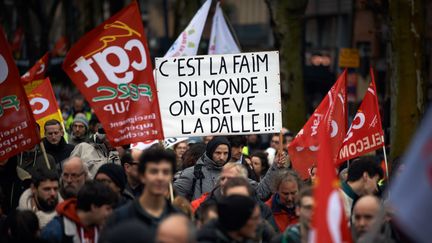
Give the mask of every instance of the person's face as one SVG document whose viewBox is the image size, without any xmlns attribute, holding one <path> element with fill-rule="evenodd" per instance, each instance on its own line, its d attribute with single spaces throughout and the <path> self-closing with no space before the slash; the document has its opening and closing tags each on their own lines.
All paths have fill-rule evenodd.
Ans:
<svg viewBox="0 0 432 243">
<path fill-rule="evenodd" d="M 46 126 L 45 129 L 45 137 L 47 138 L 48 142 L 55 145 L 60 143 L 61 140 L 63 135 L 63 131 L 60 125 L 56 124 L 58 125 L 54 125 Z"/>
<path fill-rule="evenodd" d="M 112 180 L 109 176 L 103 173 L 98 173 L 95 178 L 96 181 L 100 181 L 100 182 L 104 183 L 112 189 L 115 193 L 120 194 L 121 190 Z"/>
<path fill-rule="evenodd" d="M 257 143 L 258 139 L 257 135 L 254 134 L 252 135 L 247 136 L 247 139 L 248 143 L 254 144 Z"/>
<path fill-rule="evenodd" d="M 369 231 L 369 230 L 374 223 L 375 223 L 376 217 L 378 210 L 376 206 L 372 204 L 362 204 L 360 205 L 356 205 L 353 210 L 353 216 L 352 221 L 355 232 L 360 236 Z"/>
<path fill-rule="evenodd" d="M 94 225 L 98 225 L 99 226 L 104 225 L 108 217 L 111 215 L 112 211 L 112 206 L 110 205 L 105 204 L 99 207 L 98 207 L 94 205 L 91 206 L 91 216 L 92 220 L 91 220 Z"/>
<path fill-rule="evenodd" d="M 242 155 L 242 153 L 243 147 L 241 146 L 239 147 L 231 147 L 231 161 L 239 161 Z"/>
<path fill-rule="evenodd" d="M 79 111 L 83 111 L 84 105 L 84 100 L 80 99 L 76 99 L 75 101 L 74 99 L 74 109 L 76 112 Z"/>
<path fill-rule="evenodd" d="M 183 154 L 187 151 L 188 147 L 187 143 L 179 143 L 176 147 L 175 151 L 177 158 L 182 158 Z"/>
<path fill-rule="evenodd" d="M 364 172 L 363 176 L 364 182 L 365 195 L 366 194 L 373 194 L 378 191 L 378 187 L 377 186 L 379 178 L 378 174 L 372 177 L 371 177 L 366 173 L 368 172 Z"/>
<path fill-rule="evenodd" d="M 261 175 L 262 169 L 263 169 L 262 167 L 262 163 L 260 158 L 256 156 L 254 156 L 251 158 L 252 166 L 256 175 Z"/>
<path fill-rule="evenodd" d="M 298 192 L 298 186 L 296 182 L 290 181 L 283 181 L 279 186 L 278 191 L 280 198 L 282 204 L 289 208 L 293 208 L 295 207 L 295 203 Z"/>
<path fill-rule="evenodd" d="M 310 177 L 313 185 L 314 184 L 315 184 L 316 179 L 317 167 L 313 167 L 311 170 L 311 174 Z"/>
<path fill-rule="evenodd" d="M 237 195 L 250 196 L 249 193 L 248 189 L 244 186 L 236 186 L 231 188 L 230 188 L 226 190 L 226 195 L 223 196 Z"/>
<path fill-rule="evenodd" d="M 203 138 L 203 142 L 206 144 L 211 140 L 212 140 L 214 136 L 206 136 Z"/>
<path fill-rule="evenodd" d="M 311 227 L 311 223 L 314 206 L 315 206 L 313 197 L 309 196 L 304 196 L 301 200 L 300 204 L 296 209 L 297 213 L 299 217 L 300 223 L 310 230 Z"/>
<path fill-rule="evenodd" d="M 76 137 L 82 137 L 84 136 L 86 132 L 86 128 L 84 124 L 80 122 L 75 122 L 74 124 L 73 122 L 72 129 L 72 134 Z"/>
<path fill-rule="evenodd" d="M 124 170 L 125 168 L 125 172 L 128 178 L 134 181 L 139 181 L 138 164 L 140 164 L 136 161 L 132 161 L 131 163 L 125 163 Z"/>
<path fill-rule="evenodd" d="M 141 176 L 141 181 L 145 186 L 145 191 L 148 190 L 151 194 L 156 195 L 165 196 L 169 188 L 169 184 L 172 180 L 173 174 L 172 176 L 173 171 L 172 170 L 171 163 L 167 161 L 161 161 L 157 163 L 150 162 L 146 164 L 145 172 Z"/>
<path fill-rule="evenodd" d="M 220 186 L 223 188 L 226 183 L 228 179 L 233 178 L 239 176 L 238 173 L 237 169 L 234 167 L 232 167 L 228 169 L 227 168 L 223 168 L 220 175 Z"/>
<path fill-rule="evenodd" d="M 223 144 L 220 144 L 215 150 L 212 155 L 212 160 L 217 164 L 220 166 L 224 165 L 227 161 L 229 153 L 229 148 L 227 145 Z"/>
<path fill-rule="evenodd" d="M 45 180 L 47 181 L 42 181 L 37 188 L 33 186 L 32 187 L 32 192 L 33 194 L 37 199 L 41 207 L 40 210 L 45 211 L 50 211 L 54 210 L 58 202 L 58 193 L 59 185 L 58 181 L 54 180 Z"/>
<path fill-rule="evenodd" d="M 78 192 L 81 188 L 84 185 L 86 176 L 85 177 L 85 172 L 82 167 L 82 166 L 77 163 L 66 163 L 62 174 L 62 182 L 63 191 L 65 195 L 72 196 L 76 196 Z"/>
<path fill-rule="evenodd" d="M 261 219 L 260 214 L 260 210 L 258 205 L 256 206 L 255 206 L 254 210 L 251 216 L 246 223 L 239 231 L 240 235 L 246 238 L 253 239 L 251 238 L 255 238 L 256 234 L 256 231 Z"/>
<path fill-rule="evenodd" d="M 271 140 L 270 146 L 275 149 L 277 150 L 277 148 L 278 150 L 280 145 L 279 136 L 273 136 Z"/>
</svg>

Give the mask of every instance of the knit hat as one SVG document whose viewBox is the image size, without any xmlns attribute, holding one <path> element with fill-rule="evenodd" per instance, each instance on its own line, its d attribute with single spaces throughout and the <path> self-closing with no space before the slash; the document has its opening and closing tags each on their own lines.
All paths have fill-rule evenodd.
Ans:
<svg viewBox="0 0 432 243">
<path fill-rule="evenodd" d="M 108 164 L 103 164 L 98 170 L 95 176 L 95 179 L 98 174 L 102 173 L 106 175 L 119 187 L 122 192 L 127 184 L 126 175 L 122 167 L 119 165 L 111 163 L 106 163 Z"/>
<path fill-rule="evenodd" d="M 86 128 L 87 131 L 89 127 L 87 118 L 86 118 L 84 114 L 81 113 L 77 113 L 72 123 L 72 125 L 77 122 L 83 123 Z"/>
<path fill-rule="evenodd" d="M 244 226 L 251 216 L 254 210 L 256 203 L 252 198 L 246 196 L 240 195 L 232 195 L 221 199 L 217 206 L 218 212 L 218 218 L 219 222 L 226 230 L 230 231 L 234 231 L 238 230 Z"/>
<path fill-rule="evenodd" d="M 219 145 L 224 144 L 228 146 L 228 156 L 227 161 L 229 161 L 231 157 L 231 146 L 228 140 L 224 137 L 215 137 L 207 143 L 206 150 L 206 154 L 208 158 L 212 159 L 213 155 L 214 152 Z"/>
</svg>

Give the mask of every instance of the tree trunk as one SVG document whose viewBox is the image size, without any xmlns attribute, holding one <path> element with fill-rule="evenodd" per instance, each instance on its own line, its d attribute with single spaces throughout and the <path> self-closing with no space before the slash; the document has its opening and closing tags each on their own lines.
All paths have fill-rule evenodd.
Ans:
<svg viewBox="0 0 432 243">
<path fill-rule="evenodd" d="M 280 52 L 280 66 L 282 90 L 287 92 L 282 92 L 282 107 L 283 125 L 292 131 L 299 131 L 304 125 L 306 117 L 306 112 L 304 96 L 303 65 L 303 18 L 308 1 L 306 0 L 287 1 L 283 0 L 265 0 L 268 7 L 271 19 L 271 23 L 275 40 L 275 46 Z"/>
<path fill-rule="evenodd" d="M 423 0 L 391 0 L 389 6 L 389 19 L 391 31 L 391 43 L 390 47 L 391 61 L 390 65 L 391 83 L 391 116 L 390 139 L 391 150 L 390 157 L 394 158 L 403 154 L 423 115 L 425 102 L 425 79 L 424 56 L 425 12 Z"/>
</svg>

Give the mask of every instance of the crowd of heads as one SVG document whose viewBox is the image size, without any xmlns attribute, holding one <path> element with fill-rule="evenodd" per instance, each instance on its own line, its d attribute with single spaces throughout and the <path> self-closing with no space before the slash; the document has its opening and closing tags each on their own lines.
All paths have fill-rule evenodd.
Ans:
<svg viewBox="0 0 432 243">
<path fill-rule="evenodd" d="M 318 168 L 314 165 L 309 168 L 309 178 L 302 180 L 290 162 L 286 149 L 294 134 L 288 131 L 282 134 L 235 136 L 210 136 L 180 141 L 168 149 L 157 143 L 145 148 L 133 147 L 112 147 L 98 122 L 91 125 L 89 121 L 93 115 L 86 110 L 84 99 L 74 99 L 71 116 L 68 129 L 57 120 L 49 120 L 44 127 L 44 142 L 47 146 L 47 152 L 54 165 L 50 167 L 43 163 L 36 164 L 36 157 L 41 155 L 36 153 L 31 173 L 22 172 L 13 174 L 9 186 L 19 186 L 20 190 L 12 193 L 2 185 L 0 199 L 3 205 L 14 197 L 18 197 L 19 205 L 12 205 L 11 210 L 3 212 L 1 229 L 4 242 L 38 242 L 64 240 L 63 236 L 78 237 L 79 241 L 120 242 L 126 239 L 130 242 L 157 242 L 162 243 L 177 242 L 292 242 L 286 240 L 299 239 L 303 242 L 308 238 L 316 203 L 314 191 L 319 181 L 317 174 Z M 353 160 L 339 168 L 340 192 L 354 240 L 369 239 L 371 232 L 383 232 L 375 228 L 394 227 L 383 203 L 386 195 L 382 193 L 380 182 L 384 177 L 383 171 L 373 156 Z M 69 220 L 78 234 L 66 235 L 59 234 L 54 230 L 65 226 L 59 222 L 64 219 Z M 2 163 L 0 173 L 4 172 L 5 165 L 13 163 L 16 168 L 20 167 L 19 156 Z M 26 185 L 25 178 L 31 179 Z"/>
</svg>

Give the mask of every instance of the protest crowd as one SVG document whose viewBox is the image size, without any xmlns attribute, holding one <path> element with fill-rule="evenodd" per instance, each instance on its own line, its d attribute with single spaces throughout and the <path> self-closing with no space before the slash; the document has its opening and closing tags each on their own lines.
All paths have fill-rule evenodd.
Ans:
<svg viewBox="0 0 432 243">
<path fill-rule="evenodd" d="M 50 91 L 44 98 L 54 94 L 48 80 L 31 70 L 21 80 L 20 89 L 1 88 L 21 99 L 16 105 L 11 97 L 1 108 L 0 164 L 0 242 L 88 242 L 92 243 L 141 242 L 174 243 L 213 242 L 226 243 L 255 242 L 283 243 L 324 242 L 416 242 L 395 217 L 400 208 L 396 202 L 402 187 L 390 186 L 407 170 L 399 158 L 388 162 L 378 106 L 373 70 L 370 85 L 351 127 L 346 124 L 346 70 L 341 74 L 330 91 L 298 134 L 281 125 L 280 93 L 278 56 L 276 52 L 241 53 L 187 58 L 180 44 L 173 46 L 164 58 L 157 59 L 153 72 L 142 25 L 132 21 L 139 11 L 134 1 L 120 13 L 107 20 L 106 25 L 93 30 L 73 47 L 64 61 L 63 68 L 82 94 L 58 96 L 53 112 L 43 117 L 33 107 L 32 96 L 27 92 L 35 92 L 37 85 L 48 85 L 39 92 Z M 12 74 L 19 78 L 4 49 L 0 48 L 0 61 L 6 63 L 6 77 L 0 76 L 0 85 L 14 85 L 11 79 Z M 125 39 L 113 37 L 111 26 L 130 33 Z M 210 2 L 206 1 L 197 14 L 207 14 Z M 110 55 L 117 55 L 119 66 L 115 67 L 108 60 Z M 99 48 L 102 42 L 112 46 Z M 370 125 L 367 131 L 363 129 L 363 123 Z"/>
</svg>

